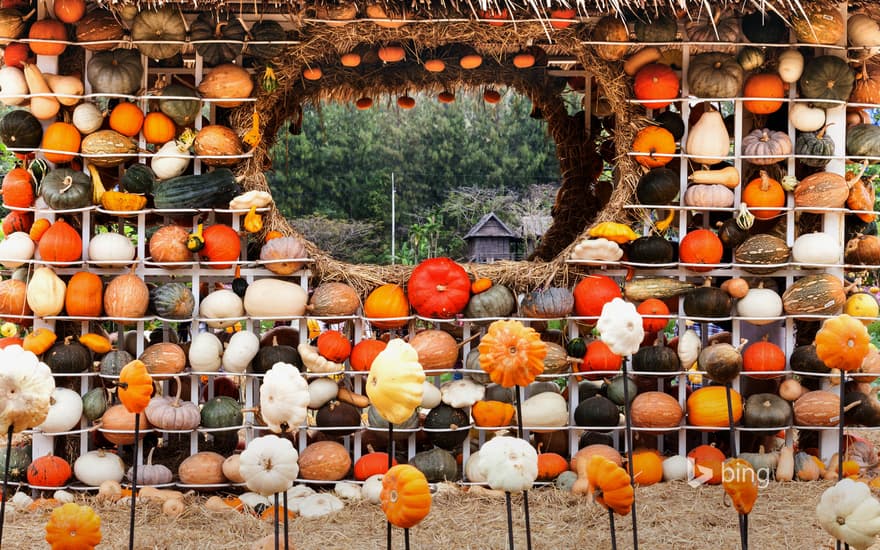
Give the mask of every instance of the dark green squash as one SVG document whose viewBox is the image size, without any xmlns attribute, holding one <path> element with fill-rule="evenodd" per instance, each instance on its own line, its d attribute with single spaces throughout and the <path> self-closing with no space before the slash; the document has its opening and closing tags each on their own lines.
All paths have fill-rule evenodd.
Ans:
<svg viewBox="0 0 880 550">
<path fill-rule="evenodd" d="M 468 413 L 463 409 L 451 407 L 444 402 L 429 411 L 425 418 L 423 427 L 429 442 L 438 447 L 451 451 L 460 445 L 468 437 L 469 429 L 463 429 L 471 424 Z"/>
<path fill-rule="evenodd" d="M 226 207 L 230 199 L 235 196 L 237 189 L 235 177 L 228 168 L 219 168 L 205 174 L 180 176 L 164 180 L 158 183 L 153 190 L 154 206 L 160 209 L 202 208 L 211 208 Z"/>
<path fill-rule="evenodd" d="M 732 249 L 737 247 L 744 242 L 749 236 L 749 232 L 741 227 L 735 218 L 730 218 L 717 224 L 719 238 L 725 248 Z"/>
<path fill-rule="evenodd" d="M 616 427 L 619 423 L 619 416 L 620 412 L 618 406 L 609 399 L 600 395 L 596 395 L 580 402 L 574 412 L 574 421 L 577 426 L 590 427 Z"/>
<path fill-rule="evenodd" d="M 660 338 L 654 345 L 646 346 L 642 346 L 632 357 L 632 367 L 634 372 L 677 372 L 681 370 L 679 360 L 676 352 L 662 343 Z"/>
<path fill-rule="evenodd" d="M 463 313 L 464 318 L 495 318 L 506 317 L 513 313 L 516 309 L 516 299 L 512 292 L 508 287 L 498 284 L 493 284 L 489 289 L 471 296 Z"/>
<path fill-rule="evenodd" d="M 634 23 L 634 31 L 639 42 L 670 42 L 675 41 L 678 30 L 677 20 L 673 17 L 668 15 L 657 15 L 653 13 L 641 13 Z"/>
<path fill-rule="evenodd" d="M 185 283 L 177 282 L 172 282 L 155 286 L 150 289 L 150 304 L 152 309 L 157 316 L 165 319 L 182 320 L 191 318 L 195 305 L 195 300 L 192 291 Z"/>
<path fill-rule="evenodd" d="M 726 384 L 731 382 L 739 375 L 742 370 L 743 364 L 743 359 L 739 350 L 730 344 L 724 343 L 714 343 L 703 348 L 699 354 L 697 363 L 700 370 L 705 371 L 710 379 L 719 384 Z"/>
<path fill-rule="evenodd" d="M 581 359 L 586 355 L 587 347 L 586 341 L 581 337 L 576 337 L 569 340 L 568 341 L 565 346 L 567 355 L 574 358 Z"/>
<path fill-rule="evenodd" d="M 758 393 L 748 397 L 744 405 L 743 426 L 751 428 L 780 428 L 790 426 L 793 414 L 791 404 L 778 395 L 767 393 Z"/>
<path fill-rule="evenodd" d="M 809 373 L 826 374 L 830 373 L 830 369 L 825 364 L 818 356 L 816 352 L 816 348 L 814 344 L 806 344 L 794 348 L 789 358 L 789 366 L 792 371 Z"/>
<path fill-rule="evenodd" d="M 846 133 L 846 154 L 850 162 L 859 161 L 861 157 L 880 157 L 880 127 L 872 124 L 857 124 L 847 128 Z M 877 163 L 877 160 L 869 160 L 873 164 Z"/>
<path fill-rule="evenodd" d="M 123 367 L 135 359 L 130 353 L 124 350 L 113 349 L 105 354 L 100 361 L 100 374 L 106 376 L 118 376 Z"/>
<path fill-rule="evenodd" d="M 849 389 L 844 396 L 844 403 L 847 408 L 845 415 L 845 420 L 847 425 L 860 425 L 870 427 L 880 426 L 880 403 L 875 394 L 871 393 L 867 394 L 854 389 Z"/>
<path fill-rule="evenodd" d="M 152 59 L 161 60 L 172 58 L 181 52 L 185 48 L 181 42 L 186 41 L 186 25 L 181 11 L 175 6 L 168 5 L 157 9 L 140 9 L 131 24 L 131 35 L 132 41 L 141 53 Z"/>
<path fill-rule="evenodd" d="M 636 195 L 640 204 L 651 205 L 666 205 L 673 201 L 679 193 L 680 187 L 680 176 L 677 172 L 665 167 L 659 167 L 652 169 L 641 176 L 636 189 Z"/>
<path fill-rule="evenodd" d="M 231 288 L 236 295 L 243 299 L 246 293 L 247 289 L 249 285 L 246 279 L 240 275 L 240 267 L 236 265 L 236 274 L 231 283 Z"/>
<path fill-rule="evenodd" d="M 22 482 L 26 481 L 27 468 L 32 463 L 32 447 L 30 443 L 22 444 L 14 444 L 9 451 L 10 458 L 9 463 L 9 481 L 18 482 Z M 6 459 L 7 449 L 4 447 L 0 447 L 0 469 L 6 471 Z"/>
<path fill-rule="evenodd" d="M 65 210 L 83 208 L 92 205 L 92 181 L 85 173 L 67 168 L 59 168 L 49 172 L 43 179 L 40 188 L 40 194 L 49 207 L 56 210 Z"/>
<path fill-rule="evenodd" d="M 604 384 L 601 385 L 595 382 L 588 380 L 582 380 L 577 384 L 578 394 L 578 402 L 585 400 L 596 395 L 601 395 L 605 389 Z"/>
<path fill-rule="evenodd" d="M 255 373 L 264 374 L 273 367 L 275 363 L 280 362 L 291 364 L 302 370 L 303 366 L 299 353 L 295 347 L 287 345 L 273 344 L 275 345 L 262 346 L 252 361 L 251 366 Z"/>
<path fill-rule="evenodd" d="M 550 288 L 535 290 L 525 295 L 520 305 L 521 314 L 526 317 L 549 319 L 555 319 L 562 318 L 570 314 L 574 307 L 574 297 L 569 289 L 561 287 L 550 287 Z"/>
<path fill-rule="evenodd" d="M 46 160 L 41 158 L 36 158 L 27 165 L 27 170 L 31 175 L 33 179 L 33 183 L 38 187 L 47 173 L 48 174 L 51 168 Z"/>
<path fill-rule="evenodd" d="M 737 59 L 740 64 L 745 70 L 750 71 L 756 70 L 763 66 L 765 62 L 765 56 L 763 50 L 757 47 L 749 46 L 744 46 L 737 55 Z"/>
<path fill-rule="evenodd" d="M 83 408 L 83 416 L 90 421 L 94 421 L 100 418 L 105 412 L 109 405 L 108 393 L 106 389 L 102 387 L 95 387 L 82 396 Z"/>
<path fill-rule="evenodd" d="M 335 438 L 349 435 L 361 429 L 361 414 L 358 408 L 348 403 L 336 400 L 331 400 L 318 409 L 315 419 L 316 426 L 320 428 L 332 428 L 324 432 L 327 436 Z"/>
<path fill-rule="evenodd" d="M 835 151 L 835 145 L 833 140 L 826 133 L 827 125 L 817 132 L 799 132 L 795 144 L 795 155 L 817 156 L 823 158 L 800 158 L 799 161 L 803 164 L 807 166 L 819 168 L 826 166 L 830 161 Z"/>
<path fill-rule="evenodd" d="M 120 180 L 120 184 L 124 190 L 131 193 L 146 194 L 151 194 L 157 181 L 156 175 L 150 167 L 145 164 L 137 163 L 128 167 L 123 174 Z"/>
<path fill-rule="evenodd" d="M 455 481 L 458 477 L 458 466 L 454 457 L 449 451 L 439 448 L 435 448 L 431 450 L 418 453 L 409 460 L 409 464 L 413 466 L 423 473 L 430 483 L 434 483 L 444 481 Z"/>
<path fill-rule="evenodd" d="M 388 421 L 379 414 L 375 407 L 371 405 L 367 410 L 367 422 L 370 427 L 377 430 L 375 432 L 376 438 L 383 442 L 388 442 L 387 433 L 389 425 Z M 401 423 L 395 423 L 393 437 L 394 441 L 404 441 L 408 439 L 414 429 L 419 429 L 419 412 L 417 409 L 408 419 Z"/>
<path fill-rule="evenodd" d="M 616 405 L 623 406 L 625 402 L 624 395 L 624 381 L 626 381 L 628 395 L 630 403 L 636 396 L 638 392 L 638 385 L 629 377 L 624 378 L 623 375 L 618 375 L 605 383 L 602 388 L 606 396 Z"/>
<path fill-rule="evenodd" d="M 228 428 L 240 426 L 243 422 L 242 407 L 238 401 L 227 396 L 217 396 L 207 401 L 203 406 L 201 412 L 201 427 L 206 428 Z"/>
<path fill-rule="evenodd" d="M 675 140 L 678 141 L 684 136 L 685 126 L 684 122 L 680 114 L 671 110 L 667 110 L 655 115 L 654 120 L 657 124 L 670 132 Z"/>
<path fill-rule="evenodd" d="M 42 360 L 50 369 L 53 373 L 58 374 L 80 373 L 89 370 L 92 366 L 92 358 L 91 351 L 82 344 L 74 340 L 72 336 L 68 336 L 61 342 L 57 342 L 50 347 L 42 356 Z"/>
<path fill-rule="evenodd" d="M 838 102 L 846 102 L 850 95 L 854 86 L 855 78 L 854 72 L 843 58 L 830 55 L 821 55 L 807 61 L 799 82 L 802 97 L 814 100 L 813 104 L 817 107 L 829 109 L 842 104 Z"/>
<path fill-rule="evenodd" d="M 671 263 L 675 261 L 675 247 L 670 241 L 660 236 L 654 235 L 640 237 L 631 242 L 628 247 L 627 252 L 627 259 L 633 263 L 658 264 Z"/>
<path fill-rule="evenodd" d="M 263 20 L 254 24 L 249 31 L 250 37 L 250 41 L 247 48 L 247 53 L 254 57 L 258 61 L 265 62 L 271 60 L 280 54 L 284 47 L 280 42 L 286 40 L 287 36 L 285 30 L 278 22 L 270 20 Z"/>
<path fill-rule="evenodd" d="M 159 106 L 160 110 L 174 121 L 178 125 L 184 127 L 192 126 L 199 116 L 201 109 L 201 104 L 197 92 L 185 86 L 178 84 L 170 84 L 161 90 L 160 96 L 175 97 L 182 98 L 191 97 L 195 99 L 159 99 Z"/>
<path fill-rule="evenodd" d="M 743 33 L 748 40 L 754 43 L 763 44 L 780 44 L 788 42 L 789 32 L 784 20 L 775 12 L 769 10 L 757 10 L 741 17 L 741 24 Z"/>
<path fill-rule="evenodd" d="M 486 386 L 486 393 L 484 399 L 485 400 L 499 401 L 507 403 L 513 403 L 514 399 L 514 394 L 512 388 L 506 388 L 498 384 L 491 383 Z"/>
<path fill-rule="evenodd" d="M 39 148 L 42 140 L 43 130 L 41 123 L 29 110 L 17 109 L 7 112 L 0 120 L 0 140 L 8 149 L 25 150 L 33 150 Z"/>
<path fill-rule="evenodd" d="M 232 62 L 242 53 L 247 32 L 237 19 L 229 19 L 222 21 L 215 17 L 213 11 L 200 11 L 198 18 L 190 24 L 190 38 L 191 42 L 206 41 L 225 41 L 221 42 L 198 43 L 194 44 L 196 52 L 203 57 L 204 65 L 211 67 Z"/>
<path fill-rule="evenodd" d="M 729 317 L 732 304 L 730 296 L 724 291 L 719 288 L 708 286 L 708 280 L 706 285 L 696 288 L 684 296 L 683 307 L 685 315 L 692 317 L 711 318 L 718 318 Z"/>
<path fill-rule="evenodd" d="M 87 78 L 92 87 L 94 93 L 115 94 L 133 94 L 141 87 L 143 75 L 143 66 L 140 53 L 134 49 L 119 48 L 111 50 L 99 52 L 93 55 L 87 66 Z"/>
<path fill-rule="evenodd" d="M 592 445 L 605 445 L 613 448 L 614 444 L 614 441 L 612 436 L 606 433 L 601 433 L 593 431 L 585 431 L 580 437 L 578 441 L 578 448 L 580 449 Z"/>
</svg>

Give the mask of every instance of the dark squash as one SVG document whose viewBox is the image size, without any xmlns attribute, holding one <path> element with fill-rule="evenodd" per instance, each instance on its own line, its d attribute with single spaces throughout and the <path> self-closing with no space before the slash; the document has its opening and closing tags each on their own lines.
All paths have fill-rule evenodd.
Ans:
<svg viewBox="0 0 880 550">
<path fill-rule="evenodd" d="M 61 342 L 57 342 L 47 351 L 43 354 L 43 360 L 53 373 L 60 374 L 80 373 L 90 369 L 92 365 L 92 355 L 90 350 L 70 336 L 68 336 Z"/>
<path fill-rule="evenodd" d="M 785 43 L 788 38 L 789 32 L 785 22 L 776 12 L 768 10 L 757 10 L 753 12 L 745 15 L 741 19 L 741 24 L 743 33 L 748 40 L 754 43 L 763 44 L 774 44 Z"/>
<path fill-rule="evenodd" d="M 444 402 L 429 411 L 425 418 L 423 429 L 425 430 L 429 442 L 438 447 L 450 451 L 461 445 L 468 435 L 469 431 L 466 427 L 471 423 L 468 413 L 463 409 L 451 407 Z"/>
<path fill-rule="evenodd" d="M 115 349 L 105 354 L 101 360 L 100 365 L 100 374 L 104 376 L 118 376 L 123 367 L 135 359 L 128 351 Z"/>
<path fill-rule="evenodd" d="M 276 345 L 262 346 L 251 363 L 254 372 L 264 374 L 277 362 L 282 362 L 291 364 L 302 370 L 303 365 L 298 352 L 295 347 L 287 345 Z"/>
<path fill-rule="evenodd" d="M 746 240 L 749 236 L 748 230 L 744 229 L 740 226 L 735 218 L 730 218 L 717 224 L 718 228 L 718 235 L 724 247 L 730 249 L 736 248 Z"/>
<path fill-rule="evenodd" d="M 387 434 L 389 423 L 378 412 L 372 405 L 367 408 L 367 423 L 373 429 L 379 429 L 375 433 L 377 439 L 383 442 L 388 442 Z M 418 411 L 414 411 L 412 415 L 402 423 L 395 423 L 393 437 L 394 441 L 403 441 L 407 440 L 412 432 L 411 430 L 419 428 L 419 415 Z"/>
<path fill-rule="evenodd" d="M 435 483 L 443 481 L 455 481 L 458 477 L 458 466 L 454 457 L 450 452 L 440 448 L 435 448 L 431 450 L 418 453 L 409 460 L 409 464 L 413 466 L 423 473 L 430 483 Z"/>
<path fill-rule="evenodd" d="M 251 41 L 248 43 L 247 52 L 257 60 L 261 62 L 265 62 L 271 60 L 280 54 L 284 47 L 280 42 L 287 39 L 286 33 L 284 29 L 278 22 L 270 20 L 261 20 L 253 25 L 250 30 Z"/>
<path fill-rule="evenodd" d="M 675 247 L 672 242 L 660 236 L 654 235 L 637 238 L 629 244 L 627 251 L 627 259 L 632 262 L 636 263 L 653 264 L 660 264 L 671 263 L 675 261 Z"/>
<path fill-rule="evenodd" d="M 855 162 L 859 161 L 861 157 L 880 157 L 880 127 L 873 124 L 856 124 L 847 128 L 846 133 L 846 154 L 850 162 Z M 870 163 L 877 163 L 877 160 L 871 160 Z M 0 134 L 2 134 L 2 126 L 0 126 Z"/>
<path fill-rule="evenodd" d="M 177 124 L 184 127 L 193 125 L 198 118 L 201 108 L 201 104 L 198 94 L 192 89 L 179 84 L 170 84 L 161 90 L 160 96 L 175 97 L 180 97 L 184 98 L 191 97 L 195 99 L 159 99 L 159 109 Z"/>
<path fill-rule="evenodd" d="M 574 421 L 577 426 L 590 427 L 616 427 L 619 423 L 619 417 L 620 411 L 617 405 L 609 399 L 600 395 L 596 395 L 580 402 L 574 412 Z"/>
<path fill-rule="evenodd" d="M 789 358 L 789 366 L 792 371 L 809 373 L 826 374 L 830 373 L 830 369 L 825 364 L 818 356 L 816 352 L 816 348 L 814 344 L 806 344 L 794 348 Z"/>
<path fill-rule="evenodd" d="M 642 175 L 639 180 L 636 190 L 636 195 L 639 203 L 646 205 L 666 205 L 672 202 L 678 194 L 680 189 L 680 177 L 678 173 L 666 167 L 658 167 L 650 170 Z"/>
<path fill-rule="evenodd" d="M 7 112 L 0 120 L 0 140 L 7 148 L 19 150 L 34 150 L 39 148 L 43 137 L 43 128 L 39 120 L 27 110 L 17 109 Z"/>
<path fill-rule="evenodd" d="M 709 377 L 715 382 L 719 384 L 726 384 L 731 382 L 742 372 L 743 360 L 739 350 L 730 344 L 724 343 L 715 343 L 702 349 L 698 357 L 698 365 L 699 369 L 705 371 Z"/>
<path fill-rule="evenodd" d="M 224 21 L 219 21 L 219 16 L 215 17 L 212 11 L 202 11 L 196 19 L 190 26 L 190 40 L 194 42 L 205 41 L 224 41 L 220 42 L 196 43 L 195 48 L 197 53 L 202 56 L 204 63 L 211 67 L 232 62 L 241 54 L 247 33 L 238 19 L 228 19 Z"/>
<path fill-rule="evenodd" d="M 156 175 L 150 167 L 145 164 L 135 163 L 127 168 L 120 179 L 120 183 L 124 190 L 130 193 L 147 194 L 151 194 L 157 181 Z"/>
<path fill-rule="evenodd" d="M 683 308 L 686 315 L 692 317 L 715 318 L 729 317 L 732 304 L 729 294 L 719 288 L 710 286 L 710 281 L 707 279 L 706 285 L 696 288 L 691 292 L 685 295 L 683 303 Z"/>
<path fill-rule="evenodd" d="M 83 172 L 65 168 L 58 168 L 49 172 L 43 179 L 40 189 L 40 195 L 49 207 L 56 210 L 62 210 L 83 208 L 92 204 L 92 180 Z"/>
<path fill-rule="evenodd" d="M 800 278 L 787 288 L 782 296 L 784 312 L 789 315 L 803 315 L 816 314 L 825 315 L 837 313 L 845 303 L 846 295 L 843 283 L 839 278 L 829 274 L 822 274 L 818 275 L 810 275 Z"/>
<path fill-rule="evenodd" d="M 230 428 L 240 426 L 243 421 L 242 407 L 238 401 L 227 396 L 218 396 L 207 401 L 203 406 L 201 412 L 201 426 L 205 428 Z"/>
<path fill-rule="evenodd" d="M 349 435 L 361 429 L 361 415 L 359 409 L 348 403 L 336 400 L 332 400 L 318 409 L 315 419 L 317 428 L 333 428 L 324 432 L 327 436 L 335 438 Z"/>
<path fill-rule="evenodd" d="M 571 292 L 567 288 L 557 287 L 552 287 L 545 289 L 535 290 L 527 294 L 523 299 L 520 305 L 520 309 L 523 316 L 528 317 L 548 319 L 555 319 L 562 318 L 568 315 L 572 312 L 574 305 L 574 298 Z"/>
<path fill-rule="evenodd" d="M 806 63 L 799 82 L 802 97 L 812 99 L 814 106 L 827 109 L 835 107 L 847 101 L 852 91 L 855 81 L 855 73 L 847 63 L 845 59 L 830 55 L 822 55 L 813 58 Z"/>
<path fill-rule="evenodd" d="M 463 313 L 464 318 L 497 318 L 506 317 L 513 313 L 516 309 L 516 299 L 512 292 L 508 287 L 498 284 L 493 284 L 490 288 L 482 292 L 476 294 L 472 294 Z"/>
<path fill-rule="evenodd" d="M 152 309 L 157 316 L 165 319 L 182 320 L 191 318 L 195 304 L 193 293 L 186 284 L 179 282 L 171 282 L 152 287 L 150 290 L 150 304 Z"/>
<path fill-rule="evenodd" d="M 160 209 L 200 208 L 214 208 L 227 206 L 230 199 L 234 197 L 237 189 L 234 174 L 227 168 L 220 168 L 205 174 L 180 176 L 164 180 L 158 183 L 153 190 L 154 206 Z"/>
<path fill-rule="evenodd" d="M 641 42 L 670 42 L 675 41 L 678 30 L 677 20 L 672 16 L 663 14 L 657 15 L 652 12 L 639 14 L 634 24 L 634 30 L 637 40 Z"/>
<path fill-rule="evenodd" d="M 744 404 L 743 425 L 750 428 L 780 428 L 787 427 L 791 424 L 793 413 L 792 408 L 788 401 L 775 394 L 765 393 L 760 393 L 749 396 Z"/>
<path fill-rule="evenodd" d="M 799 132 L 795 144 L 795 154 L 799 156 L 812 157 L 822 157 L 820 158 L 800 158 L 799 161 L 806 166 L 820 168 L 825 166 L 829 163 L 835 152 L 835 145 L 833 140 L 826 133 L 827 125 L 817 132 Z"/>
<path fill-rule="evenodd" d="M 604 383 L 601 389 L 604 394 L 614 403 L 620 406 L 624 406 L 625 401 L 624 394 L 624 380 L 626 382 L 628 398 L 631 403 L 638 393 L 638 386 L 632 378 L 628 377 L 624 378 L 623 375 L 618 375 Z"/>
<path fill-rule="evenodd" d="M 632 369 L 636 372 L 678 372 L 680 370 L 680 363 L 676 352 L 663 344 L 659 338 L 654 345 L 646 346 L 641 347 L 636 354 L 632 355 Z"/>
<path fill-rule="evenodd" d="M 744 270 L 750 273 L 761 274 L 771 273 L 781 268 L 777 265 L 787 263 L 790 257 L 790 249 L 784 240 L 770 234 L 760 234 L 748 238 L 740 245 L 736 249 L 734 253 L 734 261 L 742 265 Z M 773 266 L 771 267 L 757 267 L 759 266 Z"/>
<path fill-rule="evenodd" d="M 109 406 L 109 395 L 106 389 L 102 387 L 95 387 L 82 396 L 83 408 L 83 416 L 90 421 L 94 421 L 100 418 Z"/>
<path fill-rule="evenodd" d="M 32 461 L 32 447 L 30 443 L 24 444 L 14 444 L 9 451 L 9 481 L 21 482 L 26 481 L 27 470 Z M 4 447 L 2 452 L 0 452 L 0 469 L 6 470 L 6 459 L 7 451 Z"/>
</svg>

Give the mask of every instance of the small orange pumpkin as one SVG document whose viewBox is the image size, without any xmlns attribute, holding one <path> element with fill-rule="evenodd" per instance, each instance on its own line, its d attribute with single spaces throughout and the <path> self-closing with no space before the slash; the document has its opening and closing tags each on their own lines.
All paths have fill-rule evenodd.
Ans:
<svg viewBox="0 0 880 550">
<path fill-rule="evenodd" d="M 819 359 L 823 361 L 827 367 L 847 372 L 859 369 L 869 351 L 870 336 L 864 324 L 859 320 L 847 314 L 842 314 L 834 318 L 826 319 L 815 336 L 816 353 Z"/>
<path fill-rule="evenodd" d="M 70 465 L 63 458 L 52 455 L 46 455 L 36 459 L 28 466 L 26 475 L 28 483 L 33 486 L 46 487 L 58 487 L 62 486 L 70 479 L 72 472 Z"/>
<path fill-rule="evenodd" d="M 688 423 L 693 426 L 713 427 L 728 426 L 729 422 L 728 417 L 726 390 L 725 386 L 706 386 L 695 391 L 687 398 L 687 405 Z M 735 390 L 731 389 L 731 404 L 734 423 L 738 422 L 741 418 L 743 413 L 742 396 Z"/>
<path fill-rule="evenodd" d="M 632 151 L 639 154 L 634 158 L 638 163 L 648 168 L 662 167 L 669 163 L 672 159 L 671 155 L 675 153 L 676 149 L 675 139 L 671 132 L 664 128 L 659 126 L 647 126 L 639 131 L 634 140 L 632 147 Z"/>
<path fill-rule="evenodd" d="M 46 160 L 55 163 L 64 163 L 72 161 L 80 150 L 81 140 L 81 134 L 73 124 L 62 122 L 53 122 L 46 129 L 43 135 L 41 148 L 49 151 L 43 152 Z"/>
<path fill-rule="evenodd" d="M 67 45 L 63 42 L 67 40 L 67 30 L 62 22 L 54 19 L 44 19 L 35 22 L 32 24 L 27 37 L 32 40 L 29 44 L 30 48 L 35 54 L 47 56 L 57 56 L 64 52 Z M 42 42 L 42 40 L 51 41 L 57 42 Z"/>
<path fill-rule="evenodd" d="M 31 352 L 37 355 L 41 355 L 51 347 L 57 339 L 57 335 L 52 330 L 45 328 L 38 328 L 24 337 L 23 344 L 23 349 Z"/>
<path fill-rule="evenodd" d="M 723 254 L 723 245 L 716 233 L 709 229 L 699 229 L 694 231 L 690 231 L 681 241 L 679 247 L 679 255 L 681 263 L 690 264 L 717 264 L 721 261 Z M 703 272 L 710 271 L 713 267 L 698 267 L 690 265 L 686 268 L 695 272 Z"/>
<path fill-rule="evenodd" d="M 51 550 L 92 550 L 101 542 L 102 536 L 100 528 L 101 520 L 91 507 L 74 503 L 66 503 L 53 510 L 46 525 L 46 534 L 45 539 L 50 546 Z"/>
<path fill-rule="evenodd" d="M 773 99 L 743 100 L 743 107 L 748 111 L 754 114 L 764 115 L 773 113 L 780 109 L 782 105 L 782 99 L 785 95 L 785 88 L 783 80 L 777 72 L 771 73 L 755 73 L 749 76 L 744 85 L 743 95 L 747 98 L 751 97 L 762 98 L 771 98 Z M 774 98 L 779 98 L 778 102 Z"/>
<path fill-rule="evenodd" d="M 481 368 L 488 373 L 492 381 L 505 387 L 520 386 L 528 386 L 544 369 L 544 359 L 547 353 L 547 347 L 535 330 L 515 320 L 500 320 L 492 322 L 487 333 L 481 340 L 479 346 L 479 360 Z"/>
<path fill-rule="evenodd" d="M 556 479 L 560 474 L 569 470 L 569 462 L 563 457 L 557 453 L 551 452 L 543 453 L 539 452 L 538 457 L 538 475 L 537 480 L 542 481 L 550 481 Z"/>
<path fill-rule="evenodd" d="M 770 178 L 766 171 L 761 170 L 759 176 L 748 183 L 742 192 L 742 200 L 750 209 L 755 208 L 761 208 L 751 212 L 756 218 L 761 220 L 774 218 L 780 214 L 782 210 L 768 209 L 763 209 L 773 207 L 773 208 L 785 206 L 786 194 L 780 182 L 774 179 Z"/>
<path fill-rule="evenodd" d="M 695 447 L 686 456 L 694 461 L 695 475 L 698 477 L 702 476 L 706 469 L 711 469 L 712 473 L 712 477 L 706 483 L 716 485 L 722 482 L 723 472 L 723 465 L 725 458 L 724 453 L 719 449 L 713 445 L 704 445 L 706 444 Z"/>
<path fill-rule="evenodd" d="M 638 485 L 643 486 L 653 485 L 661 481 L 663 477 L 662 458 L 656 450 L 652 449 L 638 449 L 634 451 L 632 464 L 628 468 L 630 474 Z"/>
<path fill-rule="evenodd" d="M 142 128 L 145 141 L 149 144 L 153 144 L 162 145 L 174 139 L 176 135 L 176 126 L 172 119 L 163 113 L 158 111 L 148 113 L 143 120 Z"/>
<path fill-rule="evenodd" d="M 387 343 L 381 340 L 369 339 L 365 339 L 357 343 L 352 349 L 349 358 L 350 364 L 353 370 L 366 372 L 369 371 L 373 361 L 378 354 L 387 347 Z"/>
<path fill-rule="evenodd" d="M 51 222 L 46 218 L 40 218 L 36 219 L 30 229 L 29 234 L 30 238 L 36 243 L 38 243 L 42 237 L 49 228 L 51 226 Z"/>
<path fill-rule="evenodd" d="M 134 360 L 123 367 L 120 373 L 117 392 L 120 401 L 130 413 L 139 414 L 143 412 L 149 403 L 153 390 L 152 378 L 148 372 L 145 364 L 139 360 Z"/>
<path fill-rule="evenodd" d="M 404 326 L 408 323 L 409 305 L 405 292 L 398 284 L 385 284 L 374 289 L 367 297 L 363 306 L 364 314 L 374 327 L 385 329 L 398 328 Z M 392 319 L 387 321 L 381 319 Z"/>
<path fill-rule="evenodd" d="M 478 401 L 471 407 L 471 413 L 476 425 L 482 427 L 500 427 L 509 426 L 515 413 L 515 409 L 512 404 L 498 401 Z"/>
<path fill-rule="evenodd" d="M 382 482 L 382 490 L 380 496 L 383 511 L 390 524 L 400 528 L 410 528 L 418 524 L 430 512 L 431 504 L 431 498 L 430 489 L 425 475 L 415 467 L 404 463 L 393 467 L 384 474 Z"/>
<path fill-rule="evenodd" d="M 141 108 L 130 102 L 122 101 L 110 112 L 109 123 L 110 128 L 126 136 L 131 137 L 135 136 L 141 131 L 145 118 Z"/>
<path fill-rule="evenodd" d="M 478 278 L 471 284 L 471 290 L 472 294 L 478 294 L 487 290 L 493 285 L 492 280 L 488 278 Z"/>
<path fill-rule="evenodd" d="M 741 514 L 747 514 L 751 512 L 758 495 L 758 476 L 751 464 L 742 458 L 732 458 L 723 463 L 724 472 L 722 484 L 725 491 L 730 498 L 737 512 Z"/>
<path fill-rule="evenodd" d="M 356 481 L 363 481 L 374 475 L 380 474 L 384 474 L 389 470 L 388 461 L 388 454 L 384 452 L 371 452 L 362 456 L 354 463 L 354 476 Z M 396 459 L 392 459 L 392 466 L 396 466 L 398 463 Z"/>
</svg>

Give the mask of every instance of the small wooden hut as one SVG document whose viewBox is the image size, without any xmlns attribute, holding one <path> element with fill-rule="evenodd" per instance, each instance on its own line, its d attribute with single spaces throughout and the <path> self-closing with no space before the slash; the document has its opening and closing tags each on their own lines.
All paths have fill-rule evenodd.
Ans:
<svg viewBox="0 0 880 550">
<path fill-rule="evenodd" d="M 469 231 L 463 238 L 466 242 L 468 247 L 467 257 L 469 262 L 482 263 L 491 263 L 498 260 L 514 260 L 517 256 L 516 252 L 519 239 L 515 233 L 501 220 L 497 216 L 493 211 L 484 215 Z"/>
</svg>

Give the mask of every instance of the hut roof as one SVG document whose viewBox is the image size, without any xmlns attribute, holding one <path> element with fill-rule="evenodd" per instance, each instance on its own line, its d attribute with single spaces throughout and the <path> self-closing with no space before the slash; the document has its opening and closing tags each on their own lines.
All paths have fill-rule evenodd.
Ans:
<svg viewBox="0 0 880 550">
<path fill-rule="evenodd" d="M 517 238 L 516 234 L 502 221 L 498 218 L 493 211 L 484 215 L 470 230 L 463 238 L 466 240 L 471 238 L 484 237 L 502 237 Z M 495 223 L 489 223 L 490 221 Z"/>
</svg>

